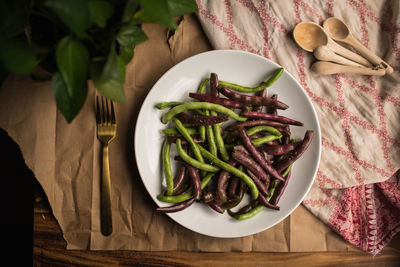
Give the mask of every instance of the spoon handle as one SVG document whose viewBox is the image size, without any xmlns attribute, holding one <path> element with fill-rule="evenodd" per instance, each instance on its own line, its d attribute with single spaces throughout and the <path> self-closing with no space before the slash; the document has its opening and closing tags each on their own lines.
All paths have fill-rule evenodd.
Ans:
<svg viewBox="0 0 400 267">
<path fill-rule="evenodd" d="M 336 54 L 330 49 L 326 46 L 320 46 L 315 49 L 313 53 L 315 57 L 319 60 L 324 61 L 329 61 L 337 63 L 344 65 L 363 67 L 362 65 L 353 61 L 349 60 L 346 58 Z"/>
<path fill-rule="evenodd" d="M 387 74 L 388 73 L 389 74 L 393 72 L 393 68 L 387 63 L 380 58 L 368 49 L 357 40 L 354 36 L 351 35 L 342 41 L 352 46 L 358 53 L 367 59 L 372 63 L 376 65 L 382 65 L 385 69 Z"/>
<path fill-rule="evenodd" d="M 327 43 L 331 50 L 340 55 L 347 58 L 360 64 L 368 67 L 372 67 L 371 63 L 367 60 L 359 55 L 341 46 L 334 41 L 332 40 L 329 41 L 331 42 Z"/>
<path fill-rule="evenodd" d="M 339 73 L 349 73 L 353 74 L 370 75 L 382 76 L 385 75 L 385 70 L 381 69 L 377 70 L 375 70 L 368 68 L 362 67 L 346 66 L 329 62 L 323 61 L 317 61 L 311 66 L 311 70 L 312 70 L 320 74 L 329 75 Z"/>
</svg>

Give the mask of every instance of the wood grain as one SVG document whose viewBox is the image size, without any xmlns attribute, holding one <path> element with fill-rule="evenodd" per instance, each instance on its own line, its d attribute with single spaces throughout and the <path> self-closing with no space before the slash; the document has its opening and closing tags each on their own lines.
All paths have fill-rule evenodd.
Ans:
<svg viewBox="0 0 400 267">
<path fill-rule="evenodd" d="M 96 251 L 74 250 L 65 250 L 66 243 L 62 236 L 61 230 L 55 219 L 47 202 L 44 193 L 38 184 L 35 187 L 34 216 L 33 266 L 40 266 L 152 266 L 206 266 L 210 265 L 223 266 L 293 266 L 293 264 L 301 266 L 400 266 L 400 251 L 389 246 L 385 248 L 381 254 L 375 257 L 361 251 L 335 252 L 301 253 L 242 253 L 238 252 L 224 253 L 210 253 L 194 252 L 172 251 L 161 252 L 135 251 Z M 397 246 L 400 241 L 399 235 L 392 243 Z"/>
</svg>

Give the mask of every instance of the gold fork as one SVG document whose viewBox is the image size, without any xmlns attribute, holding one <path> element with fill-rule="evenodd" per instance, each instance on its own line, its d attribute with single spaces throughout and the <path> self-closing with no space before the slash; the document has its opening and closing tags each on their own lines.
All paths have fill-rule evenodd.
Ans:
<svg viewBox="0 0 400 267">
<path fill-rule="evenodd" d="M 101 210 L 100 214 L 101 218 L 101 231 L 103 235 L 107 236 L 111 234 L 113 230 L 112 225 L 111 200 L 111 184 L 110 180 L 109 157 L 109 149 L 108 145 L 114 138 L 116 134 L 116 123 L 113 102 L 108 100 L 103 97 L 101 99 L 101 106 L 99 103 L 99 98 L 97 95 L 96 102 L 96 111 L 97 133 L 97 137 L 102 145 L 102 158 L 101 181 Z"/>
</svg>

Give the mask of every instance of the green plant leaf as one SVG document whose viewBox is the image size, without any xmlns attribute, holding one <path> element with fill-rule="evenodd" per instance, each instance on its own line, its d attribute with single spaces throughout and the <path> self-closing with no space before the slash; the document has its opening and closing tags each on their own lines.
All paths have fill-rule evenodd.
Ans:
<svg viewBox="0 0 400 267">
<path fill-rule="evenodd" d="M 79 90 L 75 90 L 73 96 L 69 95 L 66 83 L 65 83 L 60 72 L 58 72 L 53 75 L 51 82 L 51 87 L 53 95 L 56 101 L 57 106 L 69 124 L 71 122 L 81 109 L 86 99 L 87 93 L 87 84 L 83 87 L 79 88 Z"/>
<path fill-rule="evenodd" d="M 170 12 L 169 7 L 166 0 L 139 0 L 141 5 L 143 8 L 145 14 L 141 17 L 144 18 L 149 18 L 153 21 L 150 22 L 157 22 L 166 26 L 170 28 L 174 29 L 178 26 L 176 24 L 173 20 L 173 16 Z M 148 22 L 150 21 L 146 21 L 144 22 Z"/>
<path fill-rule="evenodd" d="M 19 40 L 11 39 L 9 40 L 0 40 L 0 66 L 6 70 L 10 72 L 21 74 L 27 74 L 33 71 L 35 67 L 37 62 L 36 57 L 32 48 L 28 44 L 25 40 Z"/>
<path fill-rule="evenodd" d="M 66 36 L 58 42 L 55 53 L 57 65 L 65 83 L 67 87 L 68 94 L 71 96 L 74 94 L 75 90 L 80 90 L 86 83 L 88 77 L 89 59 L 89 54 L 86 47 L 79 41 L 75 39 L 71 36 Z"/>
<path fill-rule="evenodd" d="M 88 2 L 85 0 L 49 0 L 45 2 L 45 5 L 51 8 L 68 28 L 80 38 L 85 38 L 88 36 L 86 31 L 91 25 L 91 19 Z"/>
<path fill-rule="evenodd" d="M 120 46 L 120 56 L 124 63 L 127 64 L 132 60 L 134 53 L 134 48 L 125 46 Z"/>
<path fill-rule="evenodd" d="M 126 24 L 121 27 L 121 28 L 118 33 L 116 38 L 119 44 L 123 46 L 131 47 L 132 48 L 136 45 L 145 41 L 149 39 L 147 37 L 141 28 L 139 26 L 131 24 Z"/>
<path fill-rule="evenodd" d="M 101 94 L 110 99 L 117 102 L 125 102 L 124 88 L 123 87 L 125 79 L 125 64 L 123 59 L 119 56 L 117 54 L 115 50 L 115 45 L 112 45 L 109 55 L 105 64 L 98 63 L 92 64 L 91 69 L 91 74 L 94 83 L 97 89 Z"/>
<path fill-rule="evenodd" d="M 198 8 L 195 0 L 167 0 L 167 2 L 171 16 L 182 16 L 185 14 L 196 12 L 198 12 Z"/>
<path fill-rule="evenodd" d="M 92 22 L 96 23 L 100 28 L 104 28 L 107 24 L 107 20 L 112 16 L 114 12 L 114 8 L 109 2 L 100 0 L 97 0 L 93 1 L 89 1 L 89 8 Z"/>
<path fill-rule="evenodd" d="M 127 23 L 127 22 L 131 21 L 136 10 L 138 8 L 139 2 L 138 0 L 128 0 L 125 6 L 122 17 L 122 21 L 123 23 Z"/>
</svg>

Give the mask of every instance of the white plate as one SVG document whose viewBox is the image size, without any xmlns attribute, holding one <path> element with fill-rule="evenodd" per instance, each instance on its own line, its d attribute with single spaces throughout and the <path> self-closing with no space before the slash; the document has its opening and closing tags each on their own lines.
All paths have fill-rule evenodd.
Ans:
<svg viewBox="0 0 400 267">
<path fill-rule="evenodd" d="M 160 122 L 160 117 L 167 111 L 155 109 L 155 104 L 166 101 L 182 101 L 189 100 L 188 93 L 196 91 L 200 82 L 212 72 L 217 72 L 219 79 L 249 86 L 255 86 L 267 78 L 280 66 L 263 57 L 243 51 L 227 50 L 215 50 L 196 55 L 181 62 L 172 68 L 161 77 L 148 94 L 142 106 L 137 120 L 135 132 L 135 153 L 138 169 L 146 189 L 158 206 L 167 206 L 172 204 L 160 202 L 155 197 L 163 191 L 163 178 L 160 154 L 163 138 L 161 130 L 168 127 Z M 236 221 L 226 213 L 221 215 L 212 210 L 204 204 L 196 203 L 184 211 L 167 214 L 175 221 L 185 227 L 199 233 L 210 236 L 227 238 L 240 237 L 254 234 L 269 228 L 283 220 L 299 205 L 309 190 L 315 178 L 320 158 L 321 139 L 319 123 L 316 113 L 312 104 L 304 89 L 286 70 L 278 81 L 268 89 L 269 95 L 276 93 L 279 99 L 291 107 L 278 113 L 303 122 L 305 127 L 291 127 L 293 138 L 302 139 L 306 130 L 314 130 L 314 138 L 308 149 L 294 165 L 291 179 L 287 188 L 279 203 L 280 211 L 269 210 L 265 209 L 253 218 L 243 221 Z"/>
</svg>

